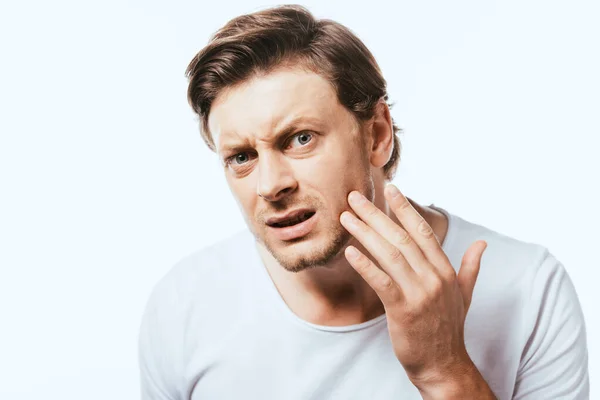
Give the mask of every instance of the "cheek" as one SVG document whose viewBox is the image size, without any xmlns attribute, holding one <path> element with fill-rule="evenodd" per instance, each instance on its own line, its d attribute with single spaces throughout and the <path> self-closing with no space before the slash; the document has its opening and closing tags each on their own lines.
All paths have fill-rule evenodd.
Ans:
<svg viewBox="0 0 600 400">
<path fill-rule="evenodd" d="M 327 184 L 334 182 L 340 183 L 349 172 L 349 166 L 357 161 L 347 156 L 349 150 L 335 145 L 326 146 L 315 156 L 305 160 L 302 160 L 297 171 L 301 173 L 303 177 L 315 182 L 320 181 Z"/>
<path fill-rule="evenodd" d="M 370 173 L 368 162 L 364 160 L 359 148 L 355 146 L 333 146 L 333 148 L 326 149 L 312 164 L 307 174 L 310 180 L 321 180 L 321 187 L 326 186 L 343 190 L 350 188 L 348 191 L 361 187 L 366 175 Z"/>
<path fill-rule="evenodd" d="M 347 200 L 348 194 L 353 190 L 359 190 L 363 191 L 366 173 L 367 173 L 359 158 L 349 159 L 340 154 L 334 154 L 312 158 L 310 163 L 299 164 L 297 170 L 298 172 L 296 176 L 300 184 L 300 187 L 306 187 L 308 191 L 316 191 L 325 203 L 328 210 L 332 214 L 331 217 L 335 218 L 345 210 L 351 210 Z"/>
<path fill-rule="evenodd" d="M 338 202 L 335 200 L 344 195 L 343 192 L 345 178 L 344 177 L 344 163 L 336 157 L 326 156 L 319 156 L 299 162 L 295 170 L 295 176 L 299 184 L 300 190 L 308 193 L 313 191 L 318 192 L 323 201 L 327 203 L 327 209 Z"/>
</svg>

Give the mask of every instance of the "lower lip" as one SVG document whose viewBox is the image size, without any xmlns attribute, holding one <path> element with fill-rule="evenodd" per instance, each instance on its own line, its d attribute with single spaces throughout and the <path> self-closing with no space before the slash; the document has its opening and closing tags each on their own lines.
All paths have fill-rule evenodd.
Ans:
<svg viewBox="0 0 600 400">
<path fill-rule="evenodd" d="M 313 229 L 316 224 L 317 220 L 317 214 L 315 213 L 308 219 L 298 224 L 291 226 L 279 228 L 268 226 L 269 230 L 280 240 L 285 241 L 295 239 L 302 237 L 306 235 Z"/>
</svg>

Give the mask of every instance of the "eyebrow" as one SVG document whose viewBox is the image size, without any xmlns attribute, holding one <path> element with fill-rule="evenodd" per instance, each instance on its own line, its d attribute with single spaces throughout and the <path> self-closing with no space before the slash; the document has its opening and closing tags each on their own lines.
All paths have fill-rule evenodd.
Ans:
<svg viewBox="0 0 600 400">
<path fill-rule="evenodd" d="M 322 122 L 316 118 L 303 116 L 298 116 L 289 121 L 289 122 L 274 135 L 272 140 L 275 142 L 279 142 L 281 138 L 287 136 L 296 130 L 298 130 L 300 125 L 304 123 L 309 123 L 321 126 Z M 243 139 L 245 140 L 235 143 L 225 144 L 220 147 L 220 153 L 238 152 L 246 149 L 249 147 L 249 143 L 247 139 Z"/>
</svg>

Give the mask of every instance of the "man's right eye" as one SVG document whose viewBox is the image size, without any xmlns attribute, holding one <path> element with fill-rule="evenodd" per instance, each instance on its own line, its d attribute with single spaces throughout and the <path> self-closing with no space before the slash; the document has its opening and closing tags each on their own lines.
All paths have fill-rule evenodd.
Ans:
<svg viewBox="0 0 600 400">
<path fill-rule="evenodd" d="M 249 159 L 248 154 L 244 152 L 245 153 L 239 153 L 227 158 L 226 163 L 228 165 L 234 164 L 235 165 L 241 165 L 248 161 Z"/>
<path fill-rule="evenodd" d="M 240 153 L 234 156 L 234 160 L 240 164 L 244 163 L 248 158 L 246 153 Z"/>
<path fill-rule="evenodd" d="M 225 165 L 228 166 L 234 166 L 232 167 L 243 165 L 250 161 L 250 155 L 246 152 L 242 153 L 238 153 L 233 155 L 234 156 L 228 157 L 225 161 Z"/>
</svg>

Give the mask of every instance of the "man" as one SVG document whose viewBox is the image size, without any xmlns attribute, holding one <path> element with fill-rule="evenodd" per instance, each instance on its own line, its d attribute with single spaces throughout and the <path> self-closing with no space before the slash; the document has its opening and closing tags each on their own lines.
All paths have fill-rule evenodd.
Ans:
<svg viewBox="0 0 600 400">
<path fill-rule="evenodd" d="M 518 241 L 467 221 L 438 207 L 419 205 L 389 184 L 400 159 L 400 145 L 387 102 L 386 84 L 371 53 L 348 29 L 330 20 L 317 20 L 303 7 L 285 6 L 241 16 L 227 23 L 187 67 L 189 102 L 200 118 L 202 137 L 223 163 L 224 174 L 249 228 L 181 260 L 155 288 L 145 312 L 140 335 L 140 361 L 143 399 L 583 399 L 589 396 L 585 324 L 576 293 L 563 265 L 543 246 Z"/>
</svg>

